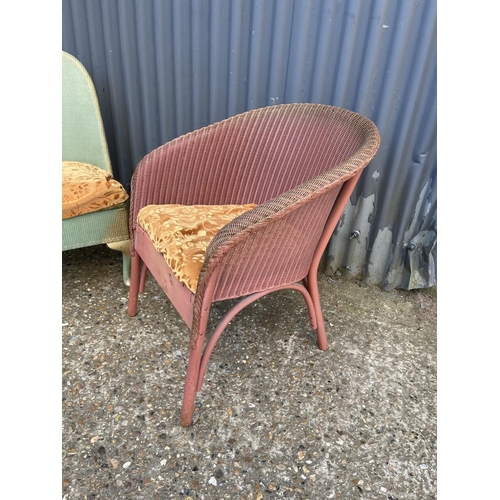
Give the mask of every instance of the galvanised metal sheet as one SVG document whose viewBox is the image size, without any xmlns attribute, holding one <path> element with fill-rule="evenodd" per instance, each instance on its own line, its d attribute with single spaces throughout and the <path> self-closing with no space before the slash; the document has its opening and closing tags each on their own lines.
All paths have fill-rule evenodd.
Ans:
<svg viewBox="0 0 500 500">
<path fill-rule="evenodd" d="M 436 285 L 437 224 L 436 175 L 436 75 L 436 0 L 63 0 L 62 48 L 84 63 L 96 85 L 116 177 L 128 188 L 136 164 L 147 152 L 182 134 L 250 109 L 282 103 L 311 102 L 330 104 L 354 110 L 374 120 L 381 133 L 381 145 L 378 154 L 364 172 L 329 247 L 325 261 L 325 272 L 344 269 L 382 287 L 418 288 Z"/>
</svg>

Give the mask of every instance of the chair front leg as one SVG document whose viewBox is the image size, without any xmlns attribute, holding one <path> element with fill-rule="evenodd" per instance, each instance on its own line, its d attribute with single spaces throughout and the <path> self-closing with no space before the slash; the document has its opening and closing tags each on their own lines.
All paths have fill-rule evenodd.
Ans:
<svg viewBox="0 0 500 500">
<path fill-rule="evenodd" d="M 196 340 L 190 343 L 190 351 L 187 369 L 181 416 L 181 425 L 185 427 L 191 425 L 193 418 L 194 407 L 200 371 L 204 342 L 210 309 L 210 304 L 207 307 L 203 307 L 198 325 L 196 335 L 193 331 L 193 336 Z"/>
</svg>

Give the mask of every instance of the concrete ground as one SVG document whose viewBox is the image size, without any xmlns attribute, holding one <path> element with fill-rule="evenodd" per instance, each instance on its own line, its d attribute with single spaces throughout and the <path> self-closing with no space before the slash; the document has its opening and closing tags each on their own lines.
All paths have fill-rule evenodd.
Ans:
<svg viewBox="0 0 500 500">
<path fill-rule="evenodd" d="M 432 291 L 383 291 L 340 275 L 320 277 L 320 290 L 330 346 L 326 352 L 317 348 L 303 299 L 297 292 L 287 291 L 265 297 L 239 314 L 223 334 L 211 357 L 202 391 L 198 394 L 193 426 L 182 429 L 179 420 L 189 342 L 189 331 L 152 278 L 148 279 L 145 293 L 140 296 L 137 317 L 127 316 L 128 289 L 122 284 L 121 255 L 103 245 L 62 253 L 62 368 L 63 374 L 62 397 L 62 498 L 67 499 L 266 499 L 271 498 L 417 500 L 436 499 L 436 295 Z M 212 308 L 214 322 L 228 308 L 227 302 Z"/>
</svg>

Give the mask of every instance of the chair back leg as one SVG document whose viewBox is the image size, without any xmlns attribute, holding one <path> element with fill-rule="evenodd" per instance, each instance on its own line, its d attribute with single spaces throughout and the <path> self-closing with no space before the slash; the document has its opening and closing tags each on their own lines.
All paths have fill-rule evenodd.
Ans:
<svg viewBox="0 0 500 500">
<path fill-rule="evenodd" d="M 122 255 L 123 275 L 123 279 L 124 283 L 126 286 L 130 286 L 130 276 L 131 258 L 130 253 L 123 252 Z"/>
<path fill-rule="evenodd" d="M 128 316 L 135 316 L 137 312 L 137 307 L 139 291 L 140 279 L 140 268 L 141 260 L 139 255 L 136 251 L 135 254 L 131 259 L 130 287 L 129 293 L 128 310 Z"/>
<path fill-rule="evenodd" d="M 145 289 L 146 279 L 148 269 L 145 263 L 143 263 L 141 271 L 140 276 L 139 293 L 144 293 Z"/>
<path fill-rule="evenodd" d="M 326 330 L 324 325 L 324 321 L 321 308 L 321 304 L 319 295 L 319 291 L 317 279 L 317 272 L 313 272 L 309 274 L 307 281 L 308 289 L 314 305 L 314 311 L 316 318 L 317 326 L 316 330 L 318 347 L 322 350 L 328 350 L 328 342 L 326 334 Z"/>
<path fill-rule="evenodd" d="M 349 199 L 362 173 L 361 171 L 344 183 L 328 219 L 312 260 L 308 275 L 305 281 L 306 286 L 313 300 L 316 313 L 317 325 L 318 346 L 323 350 L 328 349 L 328 344 L 319 294 L 317 275 L 320 261 L 342 214 Z"/>
</svg>

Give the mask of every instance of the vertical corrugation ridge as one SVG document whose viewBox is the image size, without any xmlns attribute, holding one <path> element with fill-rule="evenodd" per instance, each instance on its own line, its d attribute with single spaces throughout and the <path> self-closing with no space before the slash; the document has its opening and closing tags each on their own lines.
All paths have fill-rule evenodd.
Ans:
<svg viewBox="0 0 500 500">
<path fill-rule="evenodd" d="M 335 67 L 334 71 L 333 84 L 330 96 L 329 103 L 335 103 L 340 101 L 337 95 L 342 89 L 338 83 L 339 79 L 339 74 L 343 55 L 345 51 L 345 47 L 346 41 L 345 34 L 346 30 L 345 13 L 346 6 L 344 6 L 344 9 L 340 15 L 336 18 L 342 17 L 342 22 L 341 24 L 338 44 L 336 52 Z"/>
<path fill-rule="evenodd" d="M 76 41 L 75 37 L 74 30 L 63 29 L 62 35 L 62 39 L 63 51 L 64 49 L 68 52 L 76 56 Z M 73 26 L 72 11 L 71 3 L 68 1 L 62 3 L 62 26 Z"/>
<path fill-rule="evenodd" d="M 139 113 L 140 120 L 143 124 L 141 138 L 144 144 L 144 148 L 148 150 L 154 148 L 157 143 L 157 114 L 153 104 L 153 96 L 157 94 L 156 90 L 154 86 L 157 80 L 155 66 L 151 63 L 154 58 L 150 34 L 149 35 L 147 27 L 151 22 L 151 3 L 147 2 L 136 3 L 137 45 L 137 56 L 139 62 L 138 83 L 140 91 L 140 98 L 139 102 L 140 106 Z M 139 54 L 143 54 L 147 57 L 139 57 Z"/>
<path fill-rule="evenodd" d="M 314 42 L 313 44 L 314 48 L 312 57 L 311 70 L 310 72 L 312 81 L 308 88 L 309 89 L 308 93 L 307 102 L 314 102 L 315 100 L 313 96 L 314 84 L 316 73 L 318 69 L 317 65 L 320 49 L 320 40 L 322 28 L 321 19 L 318 13 L 318 21 L 315 23 L 316 25 L 314 32 Z M 320 6 L 318 10 L 321 13 L 324 9 L 324 0 L 320 0 Z"/>
<path fill-rule="evenodd" d="M 193 0 L 191 37 L 193 50 L 192 66 L 193 88 L 192 105 L 194 122 L 204 126 L 208 125 L 209 121 L 209 101 L 206 97 L 206 89 L 209 85 L 209 64 L 210 46 L 209 23 L 208 24 L 209 3 L 202 0 Z"/>
<path fill-rule="evenodd" d="M 172 6 L 170 2 L 166 3 L 161 0 L 155 0 L 153 4 L 155 21 L 153 29 L 153 41 L 155 48 L 155 60 L 153 61 L 157 69 L 158 96 L 157 97 L 159 121 L 159 142 L 164 143 L 175 134 L 175 124 L 177 121 L 177 107 L 175 104 L 176 87 L 172 69 L 173 63 L 173 35 L 172 30 L 163 28 L 164 25 L 168 26 L 172 25 Z"/>
<path fill-rule="evenodd" d="M 71 11 L 74 30 L 75 44 L 76 54 L 74 54 L 83 64 L 91 72 L 91 54 L 89 40 L 88 24 L 83 24 L 78 21 L 81 19 L 87 19 L 86 12 L 86 2 L 71 2 L 72 7 Z"/>
<path fill-rule="evenodd" d="M 271 83 L 273 75 L 273 54 L 276 49 L 275 41 L 276 37 L 276 32 L 271 28 L 276 25 L 276 19 L 277 5 L 275 1 L 273 1 L 270 19 L 270 25 L 271 29 L 270 36 L 270 51 L 268 56 L 267 65 L 267 74 L 265 94 L 265 102 L 269 104 L 276 104 L 274 96 L 271 95 Z"/>
<path fill-rule="evenodd" d="M 243 41 L 246 28 L 244 14 L 244 9 L 248 7 L 249 3 L 242 0 L 236 0 L 231 3 L 230 33 L 229 34 L 229 65 L 232 78 L 229 86 L 228 105 L 228 115 L 233 116 L 239 113 L 245 109 L 245 72 L 243 69 L 245 65 L 245 59 L 243 51 Z"/>
<path fill-rule="evenodd" d="M 192 112 L 191 108 L 192 82 L 191 74 L 188 70 L 191 58 L 191 46 L 189 34 L 190 24 L 190 18 L 189 14 L 190 2 L 175 0 L 173 3 L 173 28 L 175 36 L 172 41 L 173 42 L 174 70 L 176 86 L 176 106 L 179 111 L 177 115 L 176 131 L 176 135 L 182 135 L 192 130 Z"/>
<path fill-rule="evenodd" d="M 281 21 L 275 26 L 274 33 L 275 37 L 283 43 L 277 44 L 273 44 L 274 51 L 274 57 L 285 62 L 281 63 L 284 70 L 280 71 L 280 63 L 273 64 L 273 72 L 271 76 L 270 91 L 278 98 L 280 103 L 286 102 L 287 88 L 288 81 L 287 77 L 289 69 L 291 52 L 293 20 L 295 11 L 295 0 L 290 0 L 289 4 L 291 8 L 287 9 L 290 14 L 287 16 L 284 2 L 278 2 L 279 10 L 279 15 L 275 18 Z M 287 43 L 285 47 L 283 39 L 288 31 Z M 276 91 L 281 88 L 282 92 Z M 275 71 L 274 68 L 279 68 Z"/>
<path fill-rule="evenodd" d="M 253 89 L 251 88 L 250 81 L 252 66 L 253 45 L 254 29 L 253 30 L 254 24 L 255 0 L 252 0 L 249 18 L 249 25 L 250 27 L 248 35 L 247 62 L 247 69 L 246 74 L 248 83 L 246 87 L 245 100 L 245 109 L 249 110 L 255 108 L 251 100 L 251 94 L 253 93 Z"/>
<path fill-rule="evenodd" d="M 114 127 L 107 130 L 107 138 L 110 145 L 110 154 L 116 153 L 111 158 L 115 177 L 128 189 L 130 178 L 122 173 L 123 165 L 129 165 L 132 161 L 130 143 L 128 136 L 130 128 L 127 118 L 125 90 L 123 74 L 124 69 L 119 52 L 120 45 L 118 19 L 118 15 L 116 11 L 116 5 L 110 2 L 104 2 L 100 4 L 103 23 L 103 34 L 105 49 L 105 54 L 102 66 L 106 71 L 108 82 L 109 108 L 102 106 L 101 111 L 106 125 L 108 116 Z M 127 137 L 126 141 L 110 141 L 110 134 L 113 129 L 116 137 Z"/>
<path fill-rule="evenodd" d="M 360 95 L 364 89 L 362 86 L 362 76 L 366 69 L 371 69 L 372 59 L 366 58 L 371 48 L 370 43 L 370 38 L 374 30 L 375 25 L 374 21 L 374 2 L 370 2 L 369 6 L 362 7 L 359 13 L 360 19 L 356 32 L 356 48 L 353 63 L 355 71 L 355 76 L 350 75 L 355 84 L 350 86 L 351 90 L 349 97 L 350 101 L 350 108 L 360 113 L 361 103 L 362 100 Z"/>
</svg>

